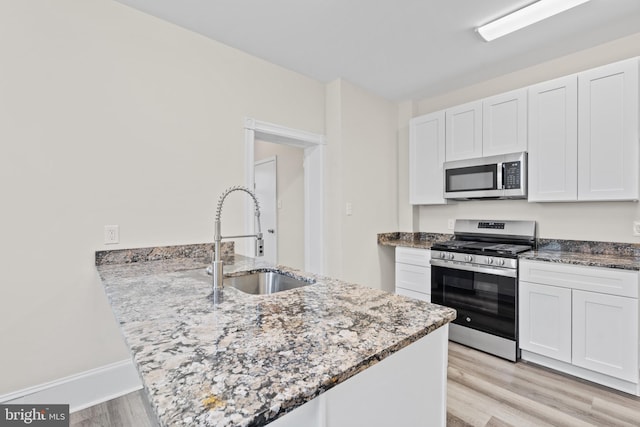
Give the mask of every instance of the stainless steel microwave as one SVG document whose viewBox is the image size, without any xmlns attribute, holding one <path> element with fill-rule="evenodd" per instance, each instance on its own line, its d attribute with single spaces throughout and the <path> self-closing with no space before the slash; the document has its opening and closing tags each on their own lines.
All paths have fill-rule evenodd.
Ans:
<svg viewBox="0 0 640 427">
<path fill-rule="evenodd" d="M 502 199 L 518 199 L 527 197 L 527 152 L 519 152 L 510 154 L 454 161 L 444 163 L 444 198 L 449 199 L 463 200 L 489 198 Z"/>
</svg>

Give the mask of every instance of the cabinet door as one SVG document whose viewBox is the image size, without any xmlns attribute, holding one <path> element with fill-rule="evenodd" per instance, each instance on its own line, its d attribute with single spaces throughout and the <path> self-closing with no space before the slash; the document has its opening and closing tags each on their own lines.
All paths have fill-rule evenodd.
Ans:
<svg viewBox="0 0 640 427">
<path fill-rule="evenodd" d="M 537 284 L 520 281 L 519 286 L 519 345 L 521 349 L 529 351 L 565 362 L 571 363 L 571 344 L 572 340 L 571 321 L 571 289 Z"/>
<path fill-rule="evenodd" d="M 573 290 L 573 352 L 572 359 L 574 365 L 632 382 L 638 382 L 638 299 L 615 296 L 583 291 Z"/>
<path fill-rule="evenodd" d="M 446 161 L 450 161 L 481 157 L 482 155 L 482 101 L 474 102 L 454 107 L 446 110 Z"/>
<path fill-rule="evenodd" d="M 638 137 L 639 128 L 638 89 L 638 58 L 607 65 L 578 74 L 578 124 L 578 200 L 638 200 L 638 176 L 639 160 Z"/>
<path fill-rule="evenodd" d="M 443 164 L 445 160 L 445 115 L 443 111 L 415 118 L 410 121 L 409 164 L 409 198 L 411 204 L 443 204 L 447 201 L 443 198 L 444 180 Z"/>
<path fill-rule="evenodd" d="M 482 155 L 487 156 L 518 152 L 527 150 L 527 89 L 518 90 L 494 96 L 483 100 L 482 128 L 483 132 L 483 146 Z"/>
<path fill-rule="evenodd" d="M 396 288 L 402 288 L 426 294 L 431 294 L 431 269 L 427 267 L 412 265 L 408 264 L 396 263 Z"/>
<path fill-rule="evenodd" d="M 553 201 L 577 201 L 577 126 L 577 76 L 573 75 L 531 86 L 528 95 L 528 157 L 529 175 L 528 200 L 536 202 Z"/>
</svg>

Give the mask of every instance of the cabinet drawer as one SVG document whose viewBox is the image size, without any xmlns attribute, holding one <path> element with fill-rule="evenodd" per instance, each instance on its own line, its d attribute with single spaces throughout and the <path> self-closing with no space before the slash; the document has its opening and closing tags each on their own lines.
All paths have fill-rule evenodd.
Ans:
<svg viewBox="0 0 640 427">
<path fill-rule="evenodd" d="M 431 251 L 428 249 L 424 249 L 401 247 L 396 247 L 395 258 L 396 263 L 400 263 L 409 264 L 420 266 L 430 267 L 430 255 Z"/>
<path fill-rule="evenodd" d="M 431 302 L 431 298 L 430 294 L 427 294 L 407 289 L 401 288 L 396 288 L 396 294 L 416 299 L 428 302 Z"/>
<path fill-rule="evenodd" d="M 638 298 L 638 272 L 634 271 L 594 267 L 579 266 L 536 261 L 522 260 L 519 268 L 520 280 L 530 282 L 613 295 Z"/>
<path fill-rule="evenodd" d="M 396 263 L 396 288 L 402 288 L 412 290 L 418 292 L 431 294 L 430 284 L 431 278 L 431 269 L 427 267 L 411 265 L 409 264 Z"/>
</svg>

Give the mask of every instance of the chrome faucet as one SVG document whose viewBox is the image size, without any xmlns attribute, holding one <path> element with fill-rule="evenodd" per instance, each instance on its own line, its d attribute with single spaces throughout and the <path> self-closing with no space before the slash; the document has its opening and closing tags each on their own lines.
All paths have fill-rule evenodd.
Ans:
<svg viewBox="0 0 640 427">
<path fill-rule="evenodd" d="M 235 186 L 229 188 L 223 192 L 218 201 L 217 205 L 215 221 L 214 244 L 214 258 L 212 262 L 213 290 L 215 291 L 223 289 L 223 262 L 220 257 L 221 247 L 221 241 L 224 239 L 251 237 L 256 237 L 255 248 L 256 256 L 264 256 L 264 242 L 262 236 L 260 221 L 260 214 L 259 203 L 254 193 L 245 187 L 239 186 Z M 255 210 L 255 214 L 257 222 L 257 233 L 251 235 L 221 236 L 221 213 L 224 202 L 227 196 L 234 191 L 243 191 L 251 196 L 254 202 Z"/>
</svg>

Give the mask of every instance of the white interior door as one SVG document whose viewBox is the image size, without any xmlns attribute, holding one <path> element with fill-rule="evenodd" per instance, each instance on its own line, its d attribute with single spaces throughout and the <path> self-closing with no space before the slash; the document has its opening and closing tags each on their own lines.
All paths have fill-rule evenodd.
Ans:
<svg viewBox="0 0 640 427">
<path fill-rule="evenodd" d="M 278 259 L 277 254 L 277 183 L 277 159 L 275 156 L 270 158 L 255 162 L 254 169 L 254 187 L 256 196 L 260 204 L 261 218 L 261 226 L 264 239 L 264 260 L 276 264 Z"/>
</svg>

